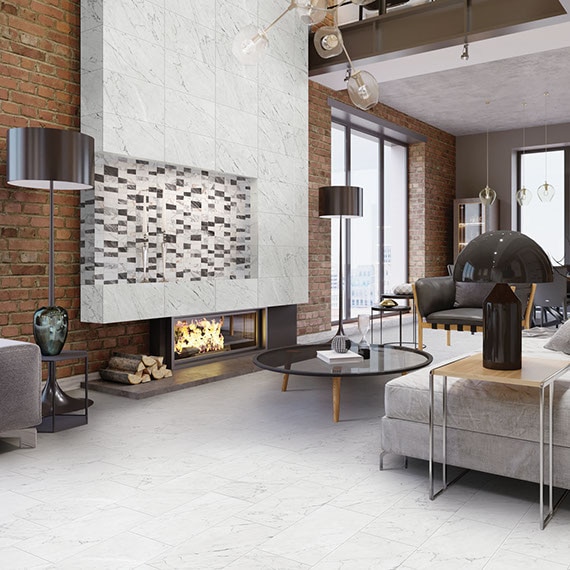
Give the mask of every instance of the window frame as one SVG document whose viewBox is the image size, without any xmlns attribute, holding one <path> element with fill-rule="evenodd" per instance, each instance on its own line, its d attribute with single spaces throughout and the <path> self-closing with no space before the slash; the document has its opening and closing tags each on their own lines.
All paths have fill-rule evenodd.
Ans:
<svg viewBox="0 0 570 570">
<path fill-rule="evenodd" d="M 379 188 L 378 237 L 379 291 L 384 292 L 384 258 L 385 240 L 384 236 L 385 218 L 384 198 L 385 194 L 385 143 L 396 145 L 404 148 L 406 155 L 406 190 L 405 205 L 406 243 L 405 274 L 409 276 L 409 144 L 372 129 L 359 125 L 355 125 L 349 120 L 345 120 L 333 116 L 330 123 L 344 128 L 344 143 L 345 185 L 351 185 L 352 162 L 351 157 L 351 140 L 353 131 L 369 136 L 378 140 L 379 153 L 378 190 Z M 351 219 L 345 219 L 343 229 L 345 248 L 343 252 L 343 271 L 345 287 L 343 302 L 343 322 L 356 322 L 356 317 L 350 317 L 352 304 L 351 293 L 352 288 L 351 277 L 351 246 L 352 242 L 351 229 Z M 332 320 L 332 310 L 331 312 L 331 325 L 338 325 L 338 319 Z M 339 282 L 339 287 L 343 286 Z"/>
</svg>

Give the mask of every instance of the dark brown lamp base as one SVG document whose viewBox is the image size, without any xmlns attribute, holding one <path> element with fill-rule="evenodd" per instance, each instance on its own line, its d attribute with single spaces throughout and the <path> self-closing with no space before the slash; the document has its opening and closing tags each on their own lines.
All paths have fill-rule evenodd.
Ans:
<svg viewBox="0 0 570 570">
<path fill-rule="evenodd" d="M 85 409 L 85 399 L 72 397 L 63 392 L 56 380 L 52 382 L 46 382 L 42 394 L 42 416 L 44 417 L 52 415 L 52 405 L 54 405 L 56 415 L 69 413 Z M 91 399 L 87 400 L 88 406 L 92 406 L 93 402 Z M 55 384 L 55 395 L 53 389 L 51 384 Z"/>
<path fill-rule="evenodd" d="M 483 303 L 483 367 L 491 369 L 504 370 L 516 370 L 521 368 L 522 364 L 521 358 L 522 348 L 522 313 L 521 304 L 518 298 L 507 283 L 497 283 Z"/>
</svg>

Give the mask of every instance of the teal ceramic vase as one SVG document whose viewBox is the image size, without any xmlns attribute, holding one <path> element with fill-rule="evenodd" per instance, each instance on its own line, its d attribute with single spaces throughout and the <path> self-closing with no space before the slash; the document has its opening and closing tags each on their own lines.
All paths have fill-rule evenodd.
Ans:
<svg viewBox="0 0 570 570">
<path fill-rule="evenodd" d="M 55 306 L 39 308 L 34 314 L 33 321 L 33 331 L 35 340 L 44 356 L 54 356 L 60 354 L 64 346 L 68 332 L 68 315 L 66 310 L 61 307 Z"/>
</svg>

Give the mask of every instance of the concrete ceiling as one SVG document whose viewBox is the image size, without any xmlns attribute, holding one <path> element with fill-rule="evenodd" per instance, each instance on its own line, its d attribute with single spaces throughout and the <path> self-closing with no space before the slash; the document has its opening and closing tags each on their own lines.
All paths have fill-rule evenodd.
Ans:
<svg viewBox="0 0 570 570">
<path fill-rule="evenodd" d="M 570 21 L 554 24 L 470 43 L 470 58 L 467 63 L 460 59 L 462 44 L 361 66 L 375 75 L 380 85 L 380 101 L 390 106 L 457 136 L 479 133 L 489 130 L 496 131 L 543 125 L 545 120 L 545 90 L 549 93 L 547 100 L 547 124 L 570 123 Z M 334 71 L 310 78 L 334 89 L 344 89 L 344 72 Z M 563 0 L 564 8 L 568 11 L 568 3 Z"/>
<path fill-rule="evenodd" d="M 542 125 L 545 121 L 545 104 L 548 125 L 570 122 L 570 47 L 461 68 L 380 83 L 380 101 L 390 106 L 457 136 L 478 133 L 488 130 L 495 131 Z M 549 94 L 545 102 L 545 92 Z"/>
</svg>

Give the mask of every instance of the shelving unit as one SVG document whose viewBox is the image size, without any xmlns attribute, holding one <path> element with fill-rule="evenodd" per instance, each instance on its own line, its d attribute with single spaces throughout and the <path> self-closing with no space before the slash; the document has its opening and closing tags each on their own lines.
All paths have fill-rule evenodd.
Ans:
<svg viewBox="0 0 570 570">
<path fill-rule="evenodd" d="M 497 230 L 499 226 L 499 202 L 497 199 L 492 206 L 487 207 L 483 206 L 479 198 L 470 198 L 466 199 L 458 199 L 454 200 L 454 261 L 461 251 L 471 240 L 488 231 Z"/>
</svg>

